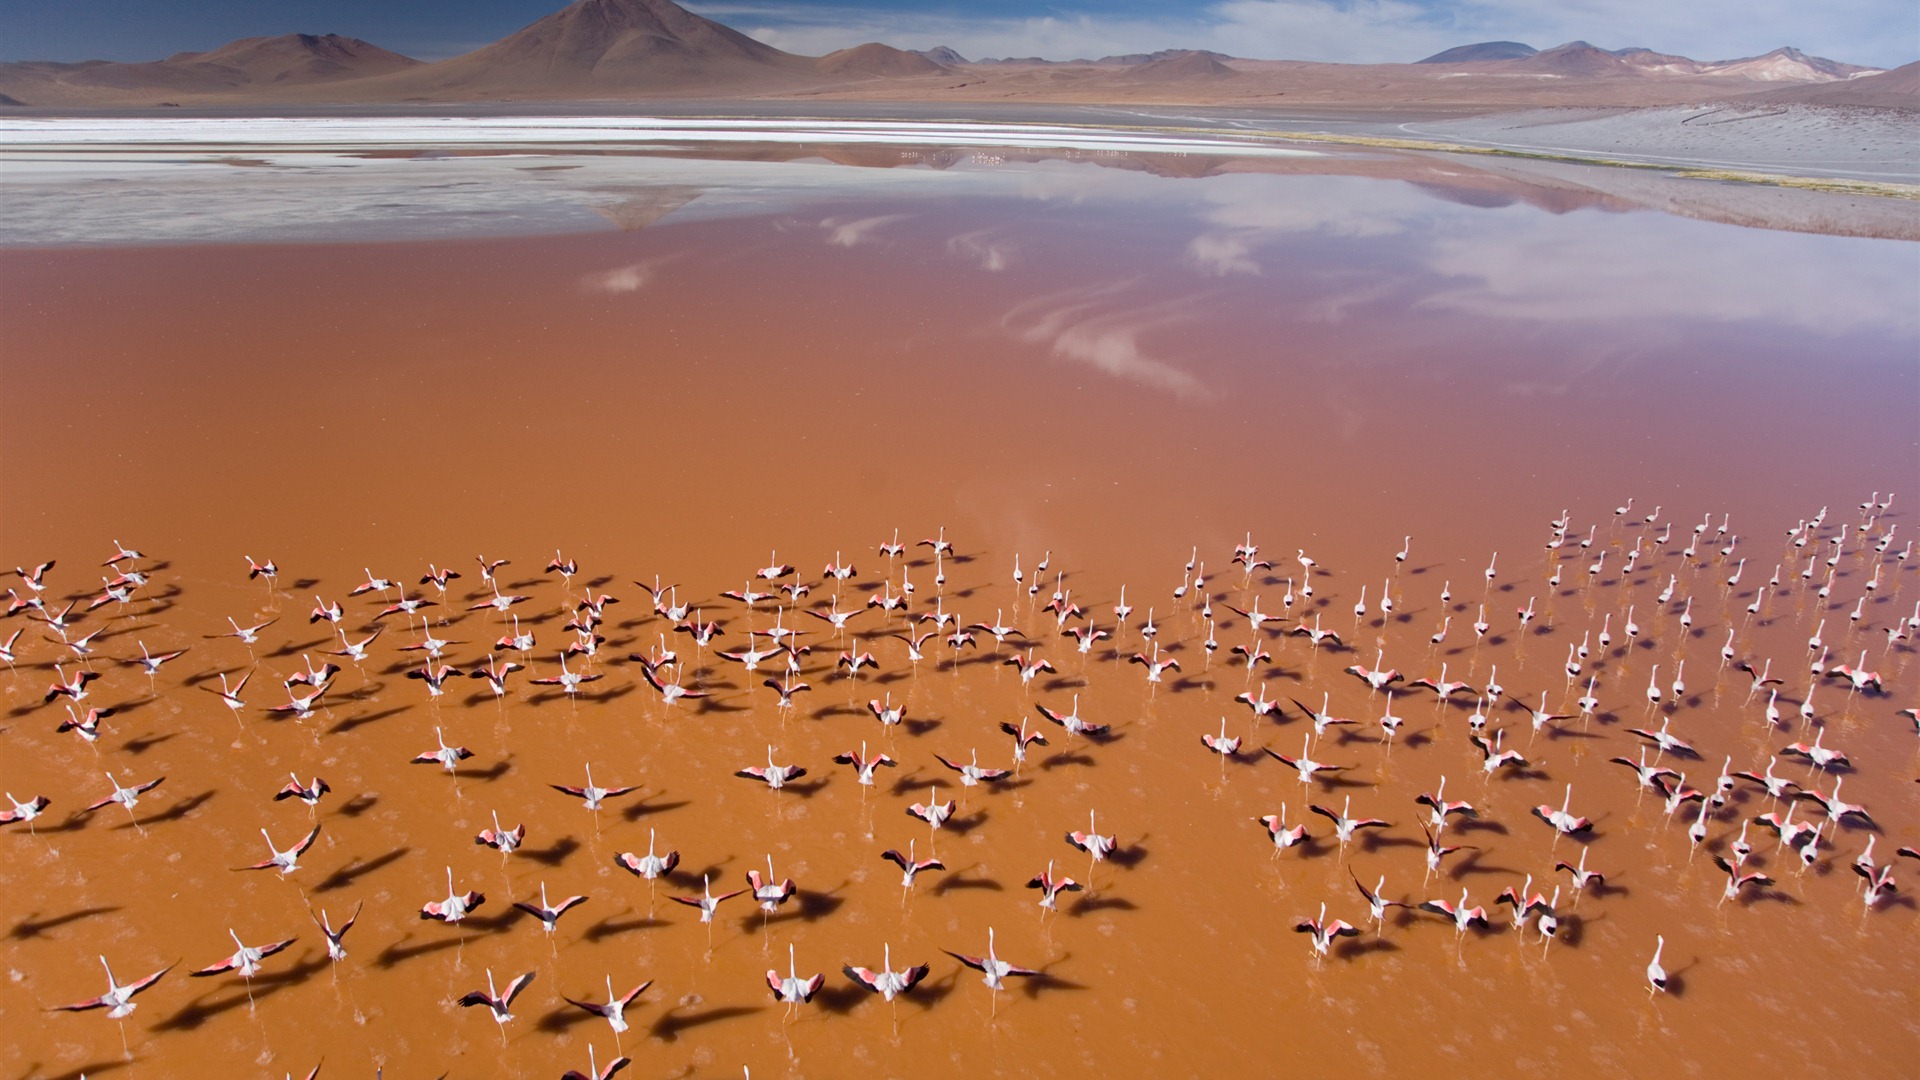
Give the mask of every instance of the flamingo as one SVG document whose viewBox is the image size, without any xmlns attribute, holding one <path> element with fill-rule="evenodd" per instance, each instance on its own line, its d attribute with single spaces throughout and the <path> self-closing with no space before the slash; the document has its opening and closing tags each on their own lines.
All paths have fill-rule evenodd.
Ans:
<svg viewBox="0 0 1920 1080">
<path fill-rule="evenodd" d="M 824 986 L 825 974 L 817 974 L 805 979 L 798 977 L 794 944 L 789 944 L 789 974 L 783 978 L 774 970 L 767 970 L 766 978 L 776 1000 L 788 1004 L 787 1016 L 791 1016 L 795 1007 L 808 1002 Z"/>
<path fill-rule="evenodd" d="M 237 933 L 230 928 L 229 933 L 238 948 L 228 957 L 209 966 L 190 972 L 190 977 L 208 977 L 232 971 L 249 980 L 259 971 L 263 960 L 284 950 L 296 941 L 297 937 L 291 938 L 257 947 L 246 946 L 238 937 Z"/>
<path fill-rule="evenodd" d="M 1332 765 L 1315 761 L 1309 756 L 1310 748 L 1310 737 L 1303 734 L 1303 754 L 1297 759 L 1279 753 L 1267 746 L 1262 749 L 1269 755 L 1297 771 L 1299 781 L 1304 785 L 1309 783 L 1318 772 L 1343 772 L 1349 767 Z"/>
<path fill-rule="evenodd" d="M 497 812 L 492 812 L 493 828 L 481 830 L 475 837 L 475 845 L 494 847 L 504 856 L 510 854 L 524 845 L 526 830 L 524 822 L 511 831 L 501 827 Z"/>
<path fill-rule="evenodd" d="M 586 784 L 578 787 L 555 784 L 548 784 L 551 789 L 582 799 L 584 807 L 597 812 L 605 799 L 628 794 L 640 789 L 640 785 L 605 788 L 596 786 L 592 780 L 590 762 L 585 766 Z"/>
<path fill-rule="evenodd" d="M 997 957 L 994 939 L 994 930 L 989 927 L 989 948 L 985 957 L 980 957 L 957 953 L 950 950 L 942 950 L 965 965 L 983 973 L 983 980 L 994 994 L 993 1001 L 997 1012 L 997 993 L 1004 988 L 1004 980 L 1008 977 L 1031 977 L 1044 975 L 1042 971 L 1013 965 Z"/>
<path fill-rule="evenodd" d="M 1309 804 L 1308 810 L 1334 822 L 1335 833 L 1342 849 L 1358 830 L 1364 828 L 1390 828 L 1390 823 L 1381 819 L 1365 818 L 1354 818 L 1350 816 L 1351 796 L 1344 800 L 1342 812 L 1336 813 L 1317 804 Z"/>
<path fill-rule="evenodd" d="M 879 767 L 897 767 L 897 761 L 883 751 L 871 757 L 867 757 L 867 744 L 863 741 L 859 752 L 847 751 L 834 756 L 833 762 L 852 765 L 856 768 L 858 782 L 864 786 L 874 786 L 874 772 Z"/>
<path fill-rule="evenodd" d="M 288 849 L 282 850 L 276 848 L 264 827 L 260 831 L 268 846 L 270 854 L 268 859 L 239 869 L 254 870 L 277 868 L 283 877 L 298 868 L 298 859 L 313 845 L 321 830 L 321 826 L 316 824 L 307 836 Z"/>
<path fill-rule="evenodd" d="M 503 1045 L 506 1045 L 505 1025 L 514 1018 L 509 1009 L 512 1002 L 534 978 L 536 972 L 530 971 L 517 977 L 509 983 L 504 993 L 497 993 L 490 967 L 487 971 L 488 989 L 484 992 L 475 989 L 456 999 L 455 1003 L 463 1007 L 486 1006 L 499 1028 Z"/>
<path fill-rule="evenodd" d="M 1290 827 L 1286 826 L 1286 807 L 1283 803 L 1280 814 L 1263 816 L 1253 819 L 1265 827 L 1274 847 L 1274 854 L 1308 840 L 1309 836 L 1305 825 L 1298 825 Z"/>
<path fill-rule="evenodd" d="M 7 791 L 6 798 L 12 805 L 12 810 L 0 811 L 0 824 L 9 824 L 19 822 L 27 822 L 32 832 L 32 821 L 44 811 L 51 801 L 47 796 L 37 795 L 24 802 L 16 799 Z"/>
<path fill-rule="evenodd" d="M 609 1080 L 631 1063 L 631 1059 L 623 1055 L 618 1056 L 602 1070 L 597 1064 L 597 1057 L 593 1046 L 589 1044 L 590 1069 L 587 1073 L 569 1069 L 560 1080 Z"/>
<path fill-rule="evenodd" d="M 1435 792 L 1431 794 L 1423 793 L 1415 798 L 1416 804 L 1429 807 L 1432 826 L 1435 831 L 1444 830 L 1448 815 L 1457 813 L 1469 818 L 1478 818 L 1478 810 L 1466 801 L 1447 801 L 1443 798 L 1446 779 L 1443 775 Z"/>
<path fill-rule="evenodd" d="M 888 849 L 881 854 L 882 858 L 895 864 L 902 870 L 903 903 L 907 892 L 911 890 L 912 885 L 918 873 L 929 870 L 946 870 L 945 864 L 937 858 L 919 860 L 915 857 L 914 842 L 910 840 L 909 852 L 904 856 L 895 849 Z"/>
<path fill-rule="evenodd" d="M 603 1004 L 578 1000 L 562 995 L 562 1000 L 580 1009 L 606 1019 L 618 1039 L 619 1035 L 630 1029 L 623 1013 L 637 997 L 652 985 L 652 980 L 643 981 L 624 995 L 614 995 L 610 973 L 606 978 L 607 1002 Z"/>
<path fill-rule="evenodd" d="M 588 900 L 588 895 L 573 895 L 562 900 L 557 906 L 549 904 L 545 882 L 541 882 L 541 901 L 536 905 L 530 902 L 515 901 L 511 906 L 536 917 L 542 922 L 544 931 L 550 936 L 555 932 L 558 919 L 570 909 Z"/>
<path fill-rule="evenodd" d="M 1441 915 L 1454 922 L 1458 934 L 1463 937 L 1466 930 L 1476 922 L 1484 928 L 1489 925 L 1485 908 L 1477 906 L 1468 906 L 1468 890 L 1463 887 L 1460 900 L 1456 903 L 1434 899 L 1426 900 L 1417 905 L 1420 909 Z"/>
<path fill-rule="evenodd" d="M 736 770 L 735 776 L 763 781 L 774 791 L 778 791 L 788 783 L 806 775 L 807 771 L 804 767 L 776 765 L 773 758 L 773 748 L 770 743 L 767 747 L 767 757 L 768 765 L 764 768 L 753 766 Z"/>
<path fill-rule="evenodd" d="M 1047 719 L 1065 728 L 1070 735 L 1078 735 L 1093 739 L 1103 736 L 1109 732 L 1109 725 L 1088 723 L 1078 715 L 1078 695 L 1074 694 L 1071 710 L 1065 713 L 1057 712 L 1043 705 L 1036 704 L 1035 708 Z"/>
<path fill-rule="evenodd" d="M 1003 721 L 1000 726 L 1002 731 L 1015 738 L 1014 755 L 1016 773 L 1026 759 L 1028 747 L 1033 744 L 1048 745 L 1045 735 L 1038 731 L 1028 732 L 1026 721 L 1024 717 L 1017 728 L 1010 722 Z"/>
<path fill-rule="evenodd" d="M 1322 902 L 1318 918 L 1300 919 L 1293 928 L 1298 932 L 1311 934 L 1314 951 L 1321 956 L 1325 956 L 1332 941 L 1339 937 L 1359 935 L 1360 929 L 1338 919 L 1326 920 L 1326 904 Z"/>
<path fill-rule="evenodd" d="M 906 812 L 910 815 L 929 822 L 931 829 L 937 829 L 953 815 L 956 804 L 952 799 L 943 804 L 937 801 L 937 791 L 931 787 L 928 803 L 913 803 Z"/>
<path fill-rule="evenodd" d="M 331 927 L 330 919 L 325 911 L 321 911 L 317 920 L 325 938 L 327 953 L 330 961 L 337 962 L 345 959 L 347 955 L 343 942 L 344 936 L 350 931 L 357 920 L 362 904 L 356 904 L 353 912 L 338 931 Z"/>
<path fill-rule="evenodd" d="M 1588 819 L 1570 814 L 1568 808 L 1570 801 L 1571 784 L 1569 782 L 1564 793 L 1562 806 L 1556 809 L 1547 804 L 1539 804 L 1533 808 L 1532 813 L 1554 829 L 1557 837 L 1561 835 L 1573 835 L 1591 830 L 1592 822 Z"/>
<path fill-rule="evenodd" d="M 455 892 L 450 865 L 446 870 L 448 893 L 446 900 L 430 902 L 422 906 L 419 917 L 423 920 L 437 920 L 449 924 L 457 923 L 484 903 L 484 894 L 473 890 L 463 894 Z"/>
<path fill-rule="evenodd" d="M 456 769 L 459 762 L 474 756 L 472 751 L 462 746 L 448 746 L 444 741 L 442 728 L 435 726 L 438 750 L 424 752 L 413 757 L 410 762 L 420 764 L 440 764 L 448 774 L 452 774 Z"/>
<path fill-rule="evenodd" d="M 700 909 L 701 915 L 699 920 L 703 923 L 711 923 L 720 903 L 747 892 L 748 890 L 736 890 L 715 896 L 711 891 L 709 875 L 703 875 L 703 895 L 698 897 L 673 896 L 669 899 Z"/>
<path fill-rule="evenodd" d="M 882 996 L 883 1000 L 892 1003 L 897 996 L 909 993 L 914 987 L 928 976 L 930 969 L 926 964 L 915 965 L 896 971 L 891 968 L 889 943 L 883 950 L 883 967 L 877 971 L 862 967 L 849 965 L 843 968 L 846 975 L 857 983 Z"/>
</svg>

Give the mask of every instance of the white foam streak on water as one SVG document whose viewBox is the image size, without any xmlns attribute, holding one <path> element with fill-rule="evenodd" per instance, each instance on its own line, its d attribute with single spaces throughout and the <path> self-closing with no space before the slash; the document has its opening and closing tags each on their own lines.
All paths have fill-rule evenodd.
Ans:
<svg viewBox="0 0 1920 1080">
<path fill-rule="evenodd" d="M 1068 149 L 1122 152 L 1217 153 L 1269 157 L 1317 156 L 1317 152 L 1269 145 L 1254 140 L 1047 125 L 781 120 L 676 119 L 647 117 L 433 118 L 362 117 L 346 118 L 161 118 L 10 118 L 0 122 L 0 145 L 10 149 L 112 146 L 223 146 L 235 148 L 295 147 L 312 148 L 427 146 L 609 145 L 759 142 L 1007 147 L 1029 149 Z"/>
</svg>

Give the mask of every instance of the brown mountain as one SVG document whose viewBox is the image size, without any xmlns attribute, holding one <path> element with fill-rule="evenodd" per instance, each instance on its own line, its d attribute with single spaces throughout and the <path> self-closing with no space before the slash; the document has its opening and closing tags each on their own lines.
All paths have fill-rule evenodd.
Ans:
<svg viewBox="0 0 1920 1080">
<path fill-rule="evenodd" d="M 1638 74 L 1636 67 L 1615 53 L 1600 49 L 1584 41 L 1576 41 L 1536 53 L 1523 59 L 1501 62 L 1502 70 L 1531 72 L 1569 76 L 1601 77 Z"/>
<path fill-rule="evenodd" d="M 901 50 L 879 43 L 868 43 L 831 53 L 816 62 L 819 70 L 832 75 L 879 77 L 907 77 L 948 74 L 950 69 L 920 53 Z"/>
<path fill-rule="evenodd" d="M 1838 106 L 1867 106 L 1908 109 L 1920 108 L 1920 61 L 1889 70 L 1840 81 L 1770 89 L 1751 96 L 1765 101 Z"/>
<path fill-rule="evenodd" d="M 664 92 L 724 86 L 732 89 L 759 90 L 806 82 L 814 61 L 773 48 L 725 26 L 692 13 L 668 0 L 580 0 L 493 44 L 446 61 L 373 81 L 355 89 L 384 96 L 467 97 L 546 97 L 576 95 L 616 95 L 636 91 Z"/>
<path fill-rule="evenodd" d="M 799 95 L 873 101 L 903 100 L 1204 103 L 1270 106 L 1283 96 L 1289 104 L 1497 108 L 1551 105 L 1656 105 L 1730 98 L 1785 84 L 1829 82 L 1832 88 L 1803 100 L 1915 106 L 1910 68 L 1883 77 L 1786 49 L 1744 60 L 1704 62 L 1637 49 L 1609 51 L 1578 41 L 1515 59 L 1454 59 L 1524 51 L 1510 43 L 1484 43 L 1437 55 L 1434 63 L 1362 65 L 1243 59 L 1199 51 L 1173 50 L 1077 61 L 1007 60 L 967 63 L 949 49 L 916 54 L 873 42 L 817 59 L 785 53 L 665 0 L 579 0 L 495 43 L 443 62 L 424 64 L 351 38 L 305 35 L 240 40 L 214 50 L 140 64 L 31 62 L 0 64 L 0 106 L 100 106 L 418 103 L 500 100 L 565 101 Z"/>
<path fill-rule="evenodd" d="M 1466 63 L 1523 59 L 1534 55 L 1539 51 L 1528 45 L 1511 41 L 1491 41 L 1454 47 L 1414 62 L 1421 64 L 1452 63 Z"/>
<path fill-rule="evenodd" d="M 1121 80 L 1134 83 L 1181 83 L 1201 81 L 1214 81 L 1237 77 L 1240 73 L 1219 61 L 1215 54 L 1199 51 L 1187 51 L 1172 55 L 1159 57 L 1128 67 L 1116 77 Z"/>
<path fill-rule="evenodd" d="M 348 81 L 422 66 L 421 62 L 358 39 L 334 35 L 290 34 L 240 39 L 208 52 L 184 52 L 160 61 L 140 63 L 88 62 L 65 64 L 31 62 L 0 64 L 0 89 L 10 96 L 33 104 L 81 104 L 99 101 L 123 101 L 147 95 L 188 96 L 260 91 L 277 86 L 304 86 Z"/>
</svg>

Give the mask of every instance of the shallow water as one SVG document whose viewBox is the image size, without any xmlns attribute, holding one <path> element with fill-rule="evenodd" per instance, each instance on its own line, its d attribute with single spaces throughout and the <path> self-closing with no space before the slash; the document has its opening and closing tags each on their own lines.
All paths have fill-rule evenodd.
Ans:
<svg viewBox="0 0 1920 1080">
<path fill-rule="evenodd" d="M 65 709 L 39 701 L 63 646 L 26 621 L 5 699 L 0 785 L 54 798 L 37 835 L 6 827 L 9 1075 L 299 1074 L 544 1075 L 612 1056 L 611 1031 L 563 1002 L 652 979 L 621 1042 L 644 1075 L 1036 1074 L 1431 1073 L 1780 1069 L 1894 1076 L 1916 1044 L 1914 905 L 1902 894 L 1865 913 L 1851 865 L 1870 831 L 1843 824 L 1808 871 L 1756 827 L 1754 863 L 1780 885 L 1721 905 L 1721 875 L 1614 757 L 1663 716 L 1701 755 L 1675 764 L 1697 788 L 1813 734 L 1799 717 L 1816 626 L 1838 664 L 1865 652 L 1890 694 L 1814 690 L 1818 730 L 1853 757 L 1844 792 L 1873 811 L 1879 863 L 1916 841 L 1913 644 L 1883 634 L 1919 600 L 1904 502 L 1916 493 L 1914 245 L 1747 230 L 1610 207 L 1399 156 L 1272 164 L 973 151 L 916 168 L 900 149 L 859 150 L 859 168 L 769 145 L 763 153 L 455 158 L 300 157 L 286 168 L 161 168 L 142 199 L 63 201 L 37 188 L 0 263 L 6 470 L 0 563 L 56 560 L 47 596 L 87 594 L 115 537 L 152 555 L 154 584 L 101 635 L 91 704 L 120 705 L 96 748 L 51 730 Z M 725 600 L 773 551 L 829 598 L 823 563 L 852 561 L 846 607 L 908 574 L 923 608 L 1020 625 L 1060 670 L 1025 687 L 988 640 L 956 664 L 936 637 L 917 668 L 878 610 L 851 623 L 880 668 L 845 677 L 827 624 L 786 613 L 814 635 L 797 708 L 651 614 L 636 580 L 672 582 L 738 645 L 775 616 Z M 380 605 L 345 594 L 367 571 L 416 580 L 430 561 L 462 570 L 432 623 L 466 667 L 500 634 L 472 558 L 512 558 L 501 579 L 540 643 L 503 703 L 472 681 L 431 703 L 399 617 L 306 722 L 269 718 L 284 676 L 331 636 L 303 621 L 317 593 L 363 626 Z M 1522 705 L 1487 710 L 1535 768 L 1486 780 L 1466 731 L 1472 700 L 1396 691 L 1397 740 L 1380 741 L 1385 699 L 1340 670 L 1379 657 L 1412 677 L 1488 681 L 1567 713 L 1594 676 L 1598 715 L 1534 737 Z M 1499 906 L 1488 933 L 1401 911 L 1319 960 L 1292 924 L 1319 911 L 1363 923 L 1354 875 L 1396 899 L 1492 899 L 1527 876 L 1561 889 L 1562 938 L 1546 951 Z M 1198 739 L 1219 730 L 1290 755 L 1312 729 L 1296 708 L 1259 720 L 1232 697 L 1246 688 L 1362 720 L 1319 738 L 1314 755 L 1352 768 L 1311 788 L 1266 754 L 1219 760 Z M 1132 628 L 1084 657 L 1010 575 L 1046 554 L 1094 623 L 1109 628 L 1124 584 Z M 580 701 L 525 683 L 555 671 L 568 609 L 588 586 L 618 596 Z M 711 936 L 667 895 L 735 887 L 769 855 L 802 895 L 765 925 L 744 897 L 727 902 Z M 1045 866 L 1084 879 L 1088 860 L 1061 839 L 1093 811 L 1126 853 L 1046 919 L 1023 884 Z M 330 781 L 319 841 L 291 876 L 231 872 L 311 827 L 300 803 L 268 801 L 290 770 Z M 1424 882 L 1418 794 L 1441 778 L 1482 814 L 1446 842 L 1471 845 Z M 932 756 L 1011 763 L 1000 721 L 1025 718 L 1053 738 L 1004 790 L 965 789 Z M 182 960 L 125 1022 L 37 1010 L 100 992 L 97 953 L 124 979 Z M 838 974 L 887 946 L 934 973 L 896 1012 Z M 665 636 L 709 704 L 662 705 L 627 658 Z M 451 1002 L 491 971 L 538 972 L 505 1032 Z M 229 926 L 249 943 L 300 935 L 253 983 L 182 976 L 230 952 Z M 990 926 L 1003 958 L 1047 972 L 998 996 L 939 950 L 980 953 Z M 787 1022 L 763 980 L 791 946 L 828 989 Z M 417 918 L 451 869 L 488 899 L 466 933 Z M 684 860 L 654 894 L 611 862 L 653 831 Z M 1226 604 L 1280 611 L 1296 596 L 1252 676 L 1226 651 L 1253 636 Z M 1782 674 L 1783 731 L 1719 650 L 1732 627 L 1736 654 Z M 67 815 L 106 793 L 100 774 L 168 781 L 127 814 Z M 1131 663 L 1148 608 L 1181 673 L 1156 687 Z M 966 831 L 935 834 L 903 812 L 933 786 L 965 803 Z M 1712 853 L 1772 801 L 1745 782 L 1709 820 Z M 1594 834 L 1560 842 L 1527 811 L 1566 787 Z M 810 776 L 780 794 L 732 775 L 772 745 Z M 865 741 L 902 761 L 870 792 L 828 759 Z M 912 841 L 946 861 L 906 897 L 880 851 Z M 344 964 L 328 965 L 308 905 L 339 918 L 364 902 Z M 1118 737 L 1088 746 L 1040 719 L 1074 697 Z M 579 783 L 589 762 L 599 783 L 642 786 L 595 815 L 546 785 Z M 1197 593 L 1171 596 L 1197 546 L 1222 649 L 1208 662 Z M 476 752 L 457 777 L 409 763 L 439 728 Z M 1322 841 L 1275 857 L 1254 818 L 1281 808 Z M 586 893 L 551 941 L 507 903 Z M 1611 888 L 1577 902 L 1552 864 L 1585 848 Z M 1308 802 L 1392 822 L 1341 850 Z M 528 851 L 505 859 L 472 843 L 493 813 L 528 826 Z M 242 724 L 197 686 L 256 667 Z M 114 661 L 140 646 L 190 649 L 153 680 Z M 384 168 L 468 170 L 445 202 Z M 1316 650 L 1284 631 L 1316 614 L 1348 644 Z M 1568 679 L 1567 649 L 1606 625 L 1615 640 Z M 1642 973 L 1660 934 L 1672 992 L 1650 1001 Z M 1228 561 L 1249 530 L 1275 568 L 1250 576 Z M 220 634 L 228 619 L 277 621 L 254 650 Z M 864 702 L 890 693 L 912 723 L 885 731 Z M 1778 773 L 1831 792 L 1835 778 L 1783 757 Z M 944 526 L 957 555 L 937 569 L 919 540 Z M 582 567 L 570 586 L 540 570 L 557 546 Z M 276 587 L 245 580 L 243 554 L 278 562 Z M 1804 550 L 1786 534 L 1825 505 L 1831 512 Z M 1862 537 L 1858 502 L 1900 492 Z M 1824 538 L 1847 534 L 1826 603 Z M 1684 658 L 1685 698 L 1648 708 Z M 580 165 L 549 199 L 540 165 Z M 874 549 L 898 527 L 909 555 L 891 563 Z M 1295 549 L 1319 561 L 1305 599 Z M 302 190 L 340 195 L 300 216 Z M 1778 562 L 1783 585 L 1747 614 Z M 1568 540 L 1544 549 L 1564 507 Z"/>
</svg>

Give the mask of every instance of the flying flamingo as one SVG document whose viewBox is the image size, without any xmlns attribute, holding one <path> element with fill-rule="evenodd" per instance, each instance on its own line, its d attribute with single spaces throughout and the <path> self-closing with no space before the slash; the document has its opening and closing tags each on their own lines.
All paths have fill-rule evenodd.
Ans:
<svg viewBox="0 0 1920 1080">
<path fill-rule="evenodd" d="M 121 1020 L 138 1008 L 132 997 L 153 986 L 176 965 L 177 961 L 143 978 L 127 984 L 118 984 L 103 954 L 99 959 L 107 975 L 109 986 L 107 992 L 99 996 L 71 1004 L 51 1007 L 53 1011 L 81 1012 L 106 1007 L 110 1018 Z M 122 1024 L 123 1051 L 130 1055 L 126 1043 Z"/>
<path fill-rule="evenodd" d="M 1339 919 L 1326 920 L 1326 904 L 1322 902 L 1318 918 L 1303 918 L 1294 925 L 1295 931 L 1312 934 L 1313 947 L 1318 955 L 1325 956 L 1332 941 L 1338 937 L 1359 935 L 1359 929 Z"/>
<path fill-rule="evenodd" d="M 420 918 L 436 920 L 449 924 L 457 923 L 484 903 L 484 894 L 474 890 L 462 895 L 455 891 L 450 866 L 446 869 L 449 894 L 445 900 L 426 903 L 420 910 Z"/>
<path fill-rule="evenodd" d="M 1004 988 L 1004 980 L 1008 977 L 1028 977 L 1044 975 L 1042 971 L 1013 965 L 998 958 L 995 950 L 994 930 L 989 927 L 989 948 L 985 957 L 979 957 L 956 953 L 949 950 L 942 950 L 965 965 L 983 973 L 983 980 L 993 993 L 994 1013 L 997 1014 L 997 993 Z"/>
<path fill-rule="evenodd" d="M 474 990 L 457 999 L 455 1003 L 463 1007 L 486 1005 L 499 1028 L 503 1045 L 507 1042 L 504 1025 L 514 1018 L 509 1011 L 510 1004 L 534 978 L 535 972 L 529 971 L 517 977 L 509 983 L 504 993 L 497 993 L 490 967 L 487 972 L 488 988 L 485 992 Z"/>
<path fill-rule="evenodd" d="M 863 967 L 848 965 L 842 969 L 848 977 L 860 985 L 879 995 L 891 1005 L 897 997 L 908 993 L 929 974 L 929 966 L 925 964 L 913 965 L 897 971 L 891 969 L 890 948 L 889 944 L 884 947 L 882 968 L 877 971 Z"/>
<path fill-rule="evenodd" d="M 287 850 L 281 850 L 276 848 L 264 827 L 259 831 L 267 842 L 270 854 L 268 859 L 239 869 L 256 870 L 277 868 L 283 877 L 298 868 L 298 860 L 314 843 L 321 830 L 321 826 L 316 824 L 308 835 Z"/>
<path fill-rule="evenodd" d="M 617 1047 L 619 1044 L 619 1036 L 630 1028 L 624 1016 L 625 1011 L 639 995 L 651 986 L 652 979 L 640 983 L 623 996 L 615 996 L 610 974 L 606 976 L 607 1002 L 603 1004 L 576 1000 L 562 995 L 563 1000 L 576 1007 L 606 1019 L 615 1033 Z"/>
<path fill-rule="evenodd" d="M 790 942 L 789 951 L 789 974 L 783 978 L 774 970 L 767 970 L 766 979 L 776 999 L 787 1004 L 787 1015 L 790 1019 L 795 1007 L 809 1001 L 824 986 L 825 974 L 817 974 L 805 979 L 798 977 L 795 956 L 795 947 Z"/>
</svg>

